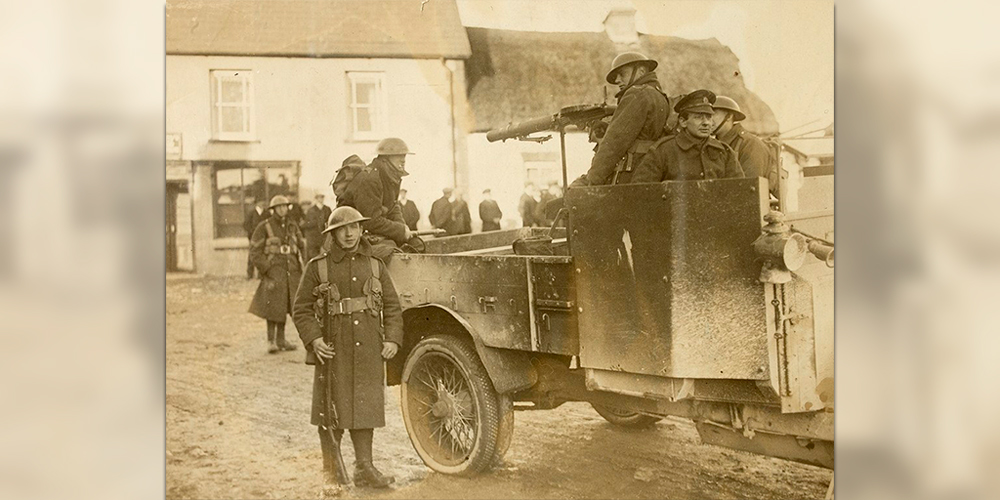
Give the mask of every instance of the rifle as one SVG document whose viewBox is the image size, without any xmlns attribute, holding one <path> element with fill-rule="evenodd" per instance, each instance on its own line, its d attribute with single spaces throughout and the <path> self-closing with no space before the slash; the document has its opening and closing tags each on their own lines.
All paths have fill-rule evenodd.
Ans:
<svg viewBox="0 0 1000 500">
<path fill-rule="evenodd" d="M 336 380 L 333 358 L 323 362 L 325 373 L 325 410 L 324 427 L 329 434 L 333 444 L 338 481 L 342 484 L 346 484 L 346 468 L 340 447 L 340 440 L 336 437 L 334 429 L 339 426 L 339 416 L 336 408 L 334 387 Z M 330 346 L 334 346 L 334 336 L 331 325 L 330 305 L 332 298 L 331 290 L 336 287 L 327 282 L 319 284 L 318 289 L 322 302 L 322 323 L 324 343 Z M 317 265 L 326 265 L 325 259 L 317 263 Z M 322 360 L 317 355 L 317 359 Z"/>
<path fill-rule="evenodd" d="M 445 229 L 436 228 L 436 229 L 425 230 L 415 231 L 411 231 L 411 234 L 415 236 L 441 235 L 447 232 Z"/>
<path fill-rule="evenodd" d="M 499 129 L 492 130 L 487 133 L 488 142 L 504 141 L 508 139 L 528 140 L 542 142 L 551 138 L 551 136 L 532 138 L 527 137 L 533 133 L 547 131 L 562 132 L 567 126 L 572 125 L 582 128 L 592 121 L 602 119 L 613 114 L 618 106 L 603 104 L 583 104 L 564 107 L 558 112 L 550 116 L 545 116 L 518 123 L 513 123 Z"/>
</svg>

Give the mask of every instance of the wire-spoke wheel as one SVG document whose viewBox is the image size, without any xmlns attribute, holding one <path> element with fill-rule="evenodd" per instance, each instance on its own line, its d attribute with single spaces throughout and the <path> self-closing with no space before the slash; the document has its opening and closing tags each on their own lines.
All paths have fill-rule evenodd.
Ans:
<svg viewBox="0 0 1000 500">
<path fill-rule="evenodd" d="M 412 444 L 424 463 L 433 470 L 443 473 L 469 476 L 484 471 L 502 458 L 497 452 L 509 446 L 509 435 L 512 431 L 513 420 L 506 421 L 504 407 L 510 405 L 509 399 L 503 398 L 497 394 L 474 348 L 468 341 L 452 336 L 433 336 L 421 340 L 409 355 L 403 370 L 401 388 L 401 404 L 404 422 Z M 504 442 L 498 444 L 498 434 Z"/>
<path fill-rule="evenodd" d="M 633 428 L 644 428 L 649 427 L 662 420 L 662 417 L 655 417 L 631 411 L 593 403 L 590 405 L 605 419 L 610 423 L 624 427 Z"/>
</svg>

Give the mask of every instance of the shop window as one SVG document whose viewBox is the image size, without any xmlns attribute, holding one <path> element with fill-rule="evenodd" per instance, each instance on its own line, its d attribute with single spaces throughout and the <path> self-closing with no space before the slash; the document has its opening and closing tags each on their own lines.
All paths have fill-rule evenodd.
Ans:
<svg viewBox="0 0 1000 500">
<path fill-rule="evenodd" d="M 258 201 L 262 201 L 266 204 L 275 195 L 286 195 L 292 202 L 296 201 L 299 166 L 297 162 L 215 162 L 213 174 L 213 207 L 215 234 L 216 238 L 248 237 L 243 225 L 246 217 Z"/>
<path fill-rule="evenodd" d="M 254 92 L 252 74 L 251 70 L 212 70 L 211 74 L 212 90 L 212 123 L 213 139 L 220 141 L 255 141 L 254 106 Z"/>
<path fill-rule="evenodd" d="M 385 134 L 386 100 L 384 90 L 384 73 L 376 72 L 347 72 L 349 92 L 348 115 L 350 122 L 351 138 L 355 141 L 365 141 L 380 140 Z"/>
</svg>

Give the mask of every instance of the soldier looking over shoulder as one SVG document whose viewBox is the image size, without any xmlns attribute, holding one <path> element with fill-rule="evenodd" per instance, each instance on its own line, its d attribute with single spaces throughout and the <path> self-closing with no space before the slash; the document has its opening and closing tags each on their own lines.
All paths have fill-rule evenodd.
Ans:
<svg viewBox="0 0 1000 500">
<path fill-rule="evenodd" d="M 314 258 L 306 266 L 294 301 L 293 318 L 307 352 L 306 364 L 315 364 L 311 418 L 311 423 L 318 426 L 323 459 L 324 495 L 334 495 L 340 492 L 340 485 L 350 483 L 339 451 L 344 429 L 349 429 L 355 452 L 354 483 L 359 486 L 386 488 L 394 479 L 381 473 L 373 464 L 373 428 L 384 426 L 384 361 L 395 356 L 403 339 L 401 308 L 393 283 L 383 262 L 373 256 L 372 246 L 362 236 L 361 223 L 369 220 L 352 207 L 339 207 L 333 211 L 324 233 L 332 232 L 334 241 L 329 251 Z"/>
<path fill-rule="evenodd" d="M 679 100 L 675 108 L 679 115 L 680 132 L 676 135 L 663 138 L 657 141 L 638 167 L 632 179 L 632 183 L 657 182 L 668 180 L 691 180 L 742 177 L 743 173 L 735 154 L 730 147 L 710 136 L 714 129 L 712 104 L 716 99 L 715 94 L 707 90 L 696 90 Z"/>
<path fill-rule="evenodd" d="M 606 76 L 606 82 L 619 85 L 620 91 L 616 94 L 618 105 L 598 146 L 589 171 L 572 183 L 571 187 L 628 183 L 634 169 L 652 144 L 662 136 L 670 111 L 668 99 L 662 91 L 654 71 L 658 63 L 637 52 L 629 52 L 618 55 L 614 60 L 611 69 Z"/>
<path fill-rule="evenodd" d="M 745 130 L 740 122 L 747 117 L 733 99 L 725 96 L 718 96 L 713 106 L 714 112 L 713 120 L 716 127 L 713 133 L 718 140 L 731 147 L 737 153 L 737 158 L 747 177 L 767 177 L 771 188 L 777 188 L 776 170 L 771 167 L 771 155 L 766 145 L 755 135 Z"/>
<path fill-rule="evenodd" d="M 412 154 L 404 141 L 398 138 L 386 138 L 379 142 L 376 148 L 377 157 L 351 180 L 342 198 L 338 199 L 338 206 L 350 206 L 356 209 L 367 219 L 363 226 L 370 235 L 376 257 L 386 259 L 412 236 L 411 231 L 406 225 L 398 199 L 402 177 L 410 174 L 405 170 L 406 156 Z"/>
</svg>

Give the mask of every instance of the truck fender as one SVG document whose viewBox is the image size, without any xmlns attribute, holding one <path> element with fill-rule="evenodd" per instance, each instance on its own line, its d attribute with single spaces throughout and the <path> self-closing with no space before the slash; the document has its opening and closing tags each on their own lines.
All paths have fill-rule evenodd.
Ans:
<svg viewBox="0 0 1000 500">
<path fill-rule="evenodd" d="M 405 359 L 418 342 L 425 337 L 436 334 L 448 334 L 470 339 L 497 392 L 501 394 L 528 388 L 537 382 L 537 373 L 530 360 L 530 353 L 485 346 L 476 330 L 458 313 L 444 306 L 436 304 L 428 304 L 407 309 L 403 312 L 404 326 L 404 341 L 396 356 L 386 364 L 388 385 L 396 385 L 400 383 Z"/>
</svg>

